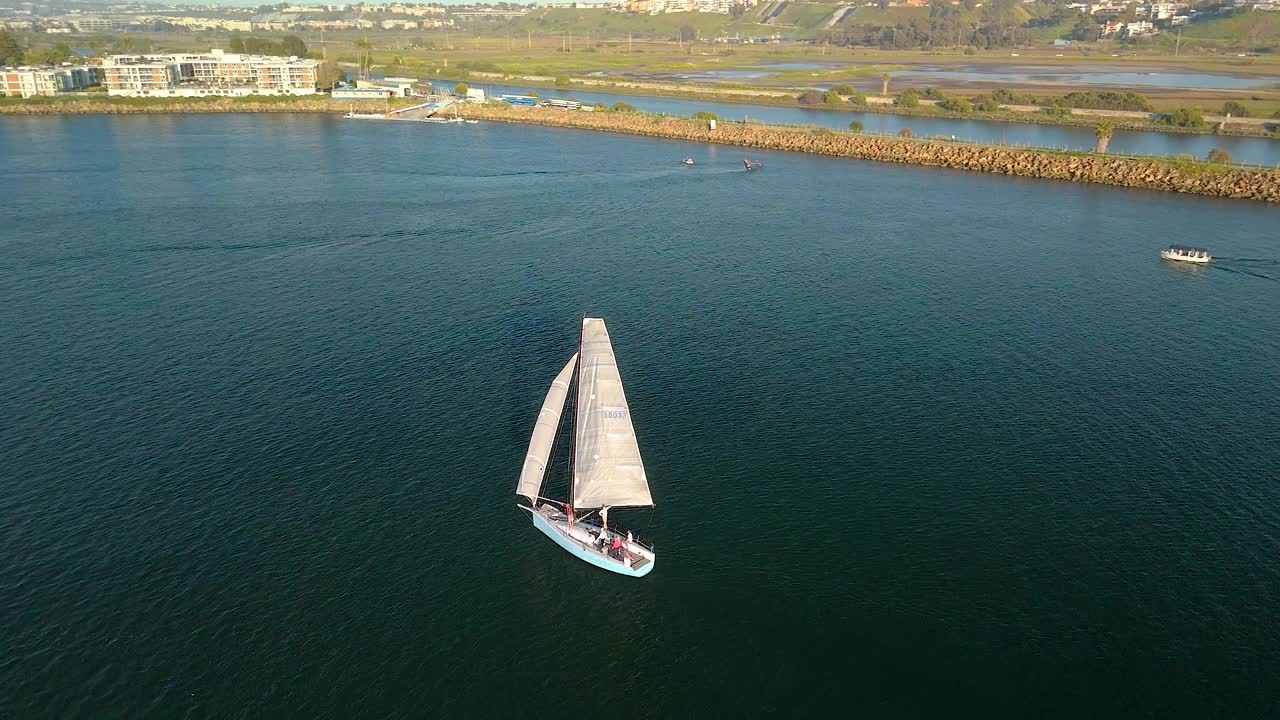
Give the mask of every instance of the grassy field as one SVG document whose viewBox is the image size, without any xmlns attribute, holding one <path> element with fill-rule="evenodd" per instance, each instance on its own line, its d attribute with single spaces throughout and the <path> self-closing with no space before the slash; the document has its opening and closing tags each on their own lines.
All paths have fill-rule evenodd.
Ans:
<svg viewBox="0 0 1280 720">
<path fill-rule="evenodd" d="M 326 33 L 322 45 L 319 34 L 300 33 L 315 55 L 354 64 L 359 54 L 353 42 L 366 37 L 373 46 L 375 72 L 416 77 L 460 78 L 483 72 L 485 81 L 524 83 L 519 77 L 536 76 L 549 80 L 561 76 L 617 82 L 658 74 L 761 67 L 780 62 L 832 64 L 832 70 L 786 70 L 735 88 L 781 91 L 853 81 L 859 88 L 878 90 L 878 74 L 921 65 L 979 67 L 1002 64 L 1068 66 L 1077 71 L 1110 70 L 1117 66 L 1149 66 L 1167 70 L 1241 72 L 1280 77 L 1280 55 L 1241 57 L 1183 49 L 1178 56 L 1158 43 L 1137 48 L 1103 44 L 1062 48 L 1044 47 L 1019 49 L 1014 59 L 1009 50 L 981 51 L 969 56 L 960 48 L 900 51 L 860 48 L 823 47 L 807 43 L 732 45 L 707 42 L 679 42 L 662 39 L 630 39 L 603 31 L 580 35 L 531 29 L 480 36 L 459 31 L 342 33 Z M 1158 111 L 1197 106 L 1207 114 L 1219 114 L 1228 99 L 1243 103 L 1254 117 L 1270 117 L 1280 110 L 1280 88 L 1234 91 L 1153 88 L 1140 90 Z M 158 49 L 189 50 L 226 47 L 231 35 L 223 33 L 150 33 L 129 35 Z M 726 84 L 688 82 L 678 91 L 615 90 L 635 94 L 656 94 L 744 102 L 744 96 L 722 97 Z M 549 23 L 586 14 L 607 24 L 623 14 L 556 9 L 536 14 Z M 636 18 L 665 28 L 680 20 L 696 19 L 702 14 L 684 13 Z M 68 41 L 73 47 L 85 47 L 92 39 L 66 35 L 25 37 L 38 42 Z M 978 83 L 949 91 L 964 98 L 989 93 L 997 84 Z M 891 90 L 930 82 L 923 79 L 894 78 Z M 751 14 L 735 20 L 717 14 L 708 21 L 754 23 L 760 17 Z M 887 13 L 916 12 L 914 8 L 863 8 L 856 12 Z M 1063 94 L 1077 87 L 1033 87 L 1038 94 Z M 791 3 L 809 14 L 821 3 Z M 535 26 L 540 20 L 532 14 L 520 20 Z M 1268 23 L 1280 22 L 1280 13 L 1263 18 Z M 1208 27 L 1205 32 L 1230 33 L 1234 30 Z M 782 104 L 791 100 L 761 100 Z"/>
</svg>

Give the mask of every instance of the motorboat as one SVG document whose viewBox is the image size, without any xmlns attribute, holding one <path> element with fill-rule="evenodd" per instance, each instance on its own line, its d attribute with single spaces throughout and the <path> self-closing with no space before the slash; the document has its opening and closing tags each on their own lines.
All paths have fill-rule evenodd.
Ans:
<svg viewBox="0 0 1280 720">
<path fill-rule="evenodd" d="M 1212 258 L 1210 254 L 1206 249 L 1194 247 L 1178 245 L 1171 245 L 1169 248 L 1160 252 L 1160 257 L 1166 260 L 1186 262 L 1203 264 L 1211 262 Z"/>
<path fill-rule="evenodd" d="M 686 157 L 682 162 L 686 165 L 694 165 L 695 163 L 694 159 L 690 157 Z"/>
</svg>

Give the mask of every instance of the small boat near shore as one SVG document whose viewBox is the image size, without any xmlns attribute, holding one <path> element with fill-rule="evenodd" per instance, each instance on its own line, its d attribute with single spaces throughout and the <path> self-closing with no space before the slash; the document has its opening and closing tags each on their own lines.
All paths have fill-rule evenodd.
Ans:
<svg viewBox="0 0 1280 720">
<path fill-rule="evenodd" d="M 344 118 L 349 119 L 374 119 L 381 120 L 388 119 L 384 113 L 357 113 L 353 111 L 343 115 Z"/>
<path fill-rule="evenodd" d="M 1206 249 L 1194 247 L 1178 245 L 1171 245 L 1169 248 L 1160 252 L 1160 258 L 1167 260 L 1203 264 L 1211 262 L 1212 257 Z"/>
</svg>

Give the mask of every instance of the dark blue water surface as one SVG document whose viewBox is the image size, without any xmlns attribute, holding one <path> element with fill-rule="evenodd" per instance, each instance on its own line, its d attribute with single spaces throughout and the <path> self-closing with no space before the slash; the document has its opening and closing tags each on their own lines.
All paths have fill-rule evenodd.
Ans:
<svg viewBox="0 0 1280 720">
<path fill-rule="evenodd" d="M 742 173 L 740 149 L 533 127 L 345 121 L 322 116 L 179 115 L 0 119 L 5 202 L 0 205 L 0 543 L 0 718 L 535 717 L 572 710 L 620 718 L 790 716 L 1273 717 L 1280 660 L 1280 270 L 1274 206 L 782 153 L 752 153 L 765 170 Z M 565 554 L 530 526 L 512 491 L 547 383 L 571 353 L 582 312 L 608 317 L 658 508 L 615 515 L 656 543 L 660 561 L 643 581 L 605 574 Z M 1206 244 L 1225 261 L 1200 270 L 1160 262 L 1156 251 L 1171 240 Z M 560 461 L 545 492 L 564 494 Z"/>
<path fill-rule="evenodd" d="M 643 111 L 688 116 L 702 110 L 716 113 L 720 118 L 737 121 L 747 119 L 773 124 L 812 125 L 846 130 L 851 120 L 863 122 L 866 133 L 895 134 L 908 127 L 919 137 L 941 136 L 977 142 L 1062 149 L 1093 150 L 1097 141 L 1091 127 L 1068 127 L 1023 123 L 912 116 L 877 113 L 843 112 L 627 95 L 546 89 L 536 89 L 542 97 L 575 98 L 584 102 L 611 105 L 622 100 Z M 1113 153 L 1156 156 L 1191 155 L 1204 160 L 1212 148 L 1224 149 L 1231 153 L 1235 162 L 1280 167 L 1280 140 L 1270 138 L 1124 131 L 1116 131 L 1109 147 Z M 526 94 L 530 88 L 517 86 L 470 84 L 494 96 L 505 94 Z M 443 91 L 450 91 L 457 83 L 437 80 L 436 85 Z"/>
</svg>

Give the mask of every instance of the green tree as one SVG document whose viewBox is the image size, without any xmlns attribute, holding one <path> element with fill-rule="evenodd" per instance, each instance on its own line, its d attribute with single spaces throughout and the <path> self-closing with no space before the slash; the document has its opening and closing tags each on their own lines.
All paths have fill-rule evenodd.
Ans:
<svg viewBox="0 0 1280 720">
<path fill-rule="evenodd" d="M 843 99 L 841 98 L 840 94 L 833 90 L 830 90 L 823 94 L 823 104 L 838 104 L 843 103 Z"/>
<path fill-rule="evenodd" d="M 57 64 L 70 61 L 74 58 L 74 54 L 69 45 L 65 42 L 58 42 L 53 48 L 48 51 L 48 61 L 52 64 Z"/>
<path fill-rule="evenodd" d="M 368 77 L 368 73 L 372 63 L 371 53 L 372 45 L 366 37 L 355 39 L 353 44 L 361 51 L 360 60 L 360 73 L 366 80 Z"/>
<path fill-rule="evenodd" d="M 914 108 L 919 106 L 919 92 L 914 88 L 909 88 L 897 96 L 894 100 L 894 104 L 901 107 L 910 108 Z"/>
<path fill-rule="evenodd" d="M 627 103 L 619 101 L 613 105 L 612 109 L 617 112 L 635 112 L 637 111 L 636 107 Z"/>
<path fill-rule="evenodd" d="M 286 35 L 280 42 L 283 56 L 296 56 L 300 58 L 306 57 L 308 50 L 307 46 L 300 38 L 295 35 Z"/>
<path fill-rule="evenodd" d="M 25 54 L 23 48 L 18 42 L 16 36 L 7 30 L 0 30 L 0 66 L 10 65 L 15 66 L 23 64 Z"/>
<path fill-rule="evenodd" d="M 865 94 L 855 92 L 848 95 L 848 102 L 855 105 L 865 106 L 867 103 L 867 98 Z"/>
<path fill-rule="evenodd" d="M 849 84 L 837 84 L 831 90 L 843 96 L 849 96 L 855 94 L 856 92 L 855 88 Z"/>
<path fill-rule="evenodd" d="M 1159 121 L 1165 124 L 1177 127 L 1192 128 L 1203 128 L 1209 124 L 1204 120 L 1202 112 L 1197 108 L 1180 108 L 1164 116 Z"/>
<path fill-rule="evenodd" d="M 1223 104 L 1222 110 L 1223 114 L 1242 118 L 1251 116 L 1246 106 L 1237 101 L 1229 101 Z"/>
<path fill-rule="evenodd" d="M 1232 157 L 1231 153 L 1225 150 L 1217 148 L 1213 148 L 1208 152 L 1207 160 L 1209 163 L 1222 164 L 1230 164 L 1232 161 Z"/>
<path fill-rule="evenodd" d="M 858 133 L 862 133 L 864 129 L 864 125 L 862 121 L 854 120 L 849 123 L 849 128 L 851 132 Z"/>
<path fill-rule="evenodd" d="M 697 111 L 693 116 L 694 119 L 707 121 L 712 120 L 718 120 L 718 116 L 714 113 L 707 111 Z"/>
<path fill-rule="evenodd" d="M 569 77 L 565 75 L 557 75 L 554 80 L 555 86 L 560 87 L 566 87 L 572 85 L 571 81 Z"/>
<path fill-rule="evenodd" d="M 469 89 L 468 85 L 464 82 L 460 82 L 455 85 L 454 91 L 454 95 L 459 96 L 463 96 L 467 95 Z"/>
<path fill-rule="evenodd" d="M 937 105 L 941 109 L 949 112 L 964 113 L 972 112 L 973 106 L 969 101 L 962 98 L 949 98 L 942 101 Z"/>
<path fill-rule="evenodd" d="M 1109 120 L 1104 119 L 1099 122 L 1095 129 L 1095 135 L 1096 139 L 1095 152 L 1100 153 L 1106 153 L 1109 141 L 1113 135 L 1114 129 L 1114 124 Z"/>
<path fill-rule="evenodd" d="M 994 98 L 988 95 L 974 98 L 973 104 L 975 109 L 982 112 L 996 112 L 1000 110 L 1000 103 Z"/>
<path fill-rule="evenodd" d="M 330 59 L 322 61 L 317 69 L 317 85 L 321 88 L 333 88 L 344 77 L 344 73 L 339 69 L 336 62 Z"/>
</svg>

